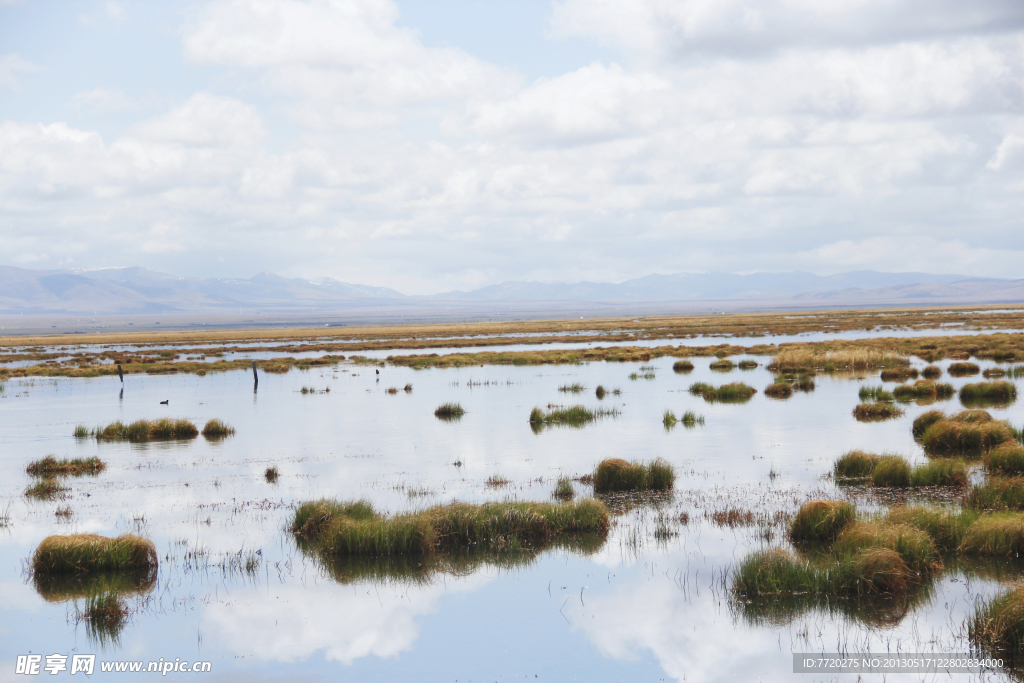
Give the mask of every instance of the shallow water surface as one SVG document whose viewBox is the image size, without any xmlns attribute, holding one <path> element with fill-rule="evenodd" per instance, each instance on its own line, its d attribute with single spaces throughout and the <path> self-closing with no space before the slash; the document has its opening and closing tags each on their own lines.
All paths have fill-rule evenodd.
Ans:
<svg viewBox="0 0 1024 683">
<path fill-rule="evenodd" d="M 899 453 L 919 463 L 926 459 L 909 432 L 912 418 L 930 408 L 959 410 L 957 398 L 931 406 L 909 405 L 902 419 L 863 424 L 851 416 L 861 384 L 880 385 L 876 372 L 865 378 L 818 375 L 814 391 L 775 401 L 762 393 L 773 377 L 765 369 L 713 373 L 704 357 L 688 375 L 672 372 L 673 357 L 653 360 L 654 379 L 629 380 L 640 364 L 602 362 L 576 366 L 501 366 L 421 370 L 347 365 L 262 376 L 255 392 L 250 373 L 126 377 L 123 391 L 117 378 L 11 380 L 0 395 L 3 441 L 0 512 L 7 508 L 10 522 L 0 532 L 0 680 L 12 680 L 17 654 L 97 653 L 100 660 L 210 660 L 212 679 L 437 681 L 536 680 L 640 681 L 790 680 L 793 651 L 967 651 L 963 620 L 1017 568 L 950 568 L 929 595 L 884 614 L 815 609 L 763 614 L 730 596 L 730 572 L 749 552 L 784 542 L 785 520 L 738 527 L 719 526 L 709 517 L 727 509 L 749 510 L 765 518 L 794 512 L 803 500 L 849 495 L 867 509 L 885 501 L 875 495 L 834 485 L 827 476 L 836 457 L 850 449 Z M 366 498 L 382 511 L 398 512 L 446 502 L 514 499 L 548 501 L 560 473 L 578 478 L 606 457 L 670 460 L 678 474 L 673 494 L 644 499 L 614 499 L 614 526 L 604 544 L 495 556 L 470 554 L 412 572 L 369 562 L 326 567 L 303 553 L 287 529 L 295 503 L 322 497 Z M 36 591 L 25 562 L 46 535 L 72 532 L 145 534 L 155 542 L 161 559 L 156 586 L 128 599 L 131 618 L 121 632 L 102 637 L 76 616 L 84 601 Z M 232 438 L 133 445 L 72 438 L 74 426 L 159 417 L 221 418 L 238 430 Z M 27 462 L 46 456 L 102 458 L 109 465 L 99 476 L 69 478 L 67 498 L 46 502 L 24 498 Z M 579 404 L 620 411 L 583 428 L 549 427 L 534 434 L 527 419 L 532 407 Z M 760 391 L 746 404 L 708 403 L 685 390 L 696 380 L 716 384 L 742 380 Z M 703 414 L 704 427 L 664 429 L 664 410 Z M 468 412 L 457 422 L 441 422 L 432 412 L 445 401 L 458 401 Z M 991 410 L 1016 425 L 1024 424 L 1024 405 Z M 588 388 L 577 396 L 558 389 L 576 381 Z M 271 464 L 281 471 L 276 485 L 263 478 Z M 512 482 L 498 489 L 485 483 L 494 474 Z M 610 391 L 602 402 L 593 395 L 598 384 Z M 54 515 L 64 505 L 73 511 L 66 521 Z M 957 387 L 976 378 L 942 378 Z M 591 495 L 590 487 L 576 482 L 577 494 Z"/>
</svg>

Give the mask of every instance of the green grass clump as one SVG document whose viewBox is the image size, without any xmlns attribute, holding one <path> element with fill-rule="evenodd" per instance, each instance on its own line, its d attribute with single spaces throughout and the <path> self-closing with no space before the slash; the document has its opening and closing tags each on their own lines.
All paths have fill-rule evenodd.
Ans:
<svg viewBox="0 0 1024 683">
<path fill-rule="evenodd" d="M 878 455 L 858 450 L 853 450 L 841 455 L 834 465 L 833 472 L 837 478 L 870 478 L 874 472 L 875 466 L 879 459 Z"/>
<path fill-rule="evenodd" d="M 30 476 L 52 477 L 60 475 L 71 475 L 98 474 L 107 466 L 97 457 L 66 459 L 58 460 L 51 454 L 42 459 L 31 462 L 25 470 Z"/>
<path fill-rule="evenodd" d="M 1009 373 L 1006 369 L 999 367 L 990 367 L 992 368 L 987 368 L 982 372 L 982 376 L 986 379 L 991 379 L 1004 377 Z"/>
<path fill-rule="evenodd" d="M 488 503 L 477 505 L 458 503 L 436 506 L 419 511 L 390 517 L 377 513 L 366 501 L 344 502 L 324 500 L 302 504 L 297 509 L 290 529 L 305 542 L 312 544 L 328 556 L 374 556 L 419 555 L 468 549 L 514 550 L 542 546 L 559 534 L 606 534 L 610 524 L 608 511 L 601 502 L 592 499 L 557 504 L 516 502 Z"/>
<path fill-rule="evenodd" d="M 438 407 L 434 413 L 437 418 L 446 421 L 451 421 L 460 419 L 465 413 L 465 411 L 459 403 L 451 402 L 447 402 Z"/>
<path fill-rule="evenodd" d="M 607 493 L 625 491 L 656 490 L 668 490 L 673 487 L 675 478 L 674 468 L 666 461 L 660 458 L 646 464 L 638 462 L 631 463 L 621 459 L 616 458 L 600 461 L 593 475 L 593 482 L 595 493 Z"/>
<path fill-rule="evenodd" d="M 235 434 L 235 429 L 221 420 L 216 418 L 208 421 L 205 425 L 201 433 L 207 439 L 219 439 Z"/>
<path fill-rule="evenodd" d="M 922 371 L 922 376 L 926 379 L 936 379 L 942 376 L 942 369 L 935 365 L 927 365 Z"/>
<path fill-rule="evenodd" d="M 736 367 L 734 362 L 728 359 L 720 359 L 710 363 L 709 368 L 714 371 L 723 372 L 727 372 L 731 371 Z"/>
<path fill-rule="evenodd" d="M 790 552 L 780 547 L 752 553 L 741 562 L 734 575 L 733 590 L 747 599 L 765 596 L 794 595 L 820 591 L 828 587 L 828 580 L 824 573 L 817 570 L 806 561 L 797 558 Z"/>
<path fill-rule="evenodd" d="M 74 430 L 73 435 L 76 438 L 85 438 L 89 437 L 92 433 L 87 426 L 83 425 L 77 425 Z"/>
<path fill-rule="evenodd" d="M 731 402 L 740 403 L 748 401 L 757 392 L 754 388 L 739 382 L 735 382 L 716 387 L 706 383 L 693 383 L 689 388 L 689 392 L 702 397 L 709 402 Z"/>
<path fill-rule="evenodd" d="M 950 376 L 959 377 L 978 374 L 981 370 L 977 364 L 969 362 L 953 362 L 947 369 L 947 371 Z"/>
<path fill-rule="evenodd" d="M 792 522 L 790 529 L 790 537 L 795 543 L 808 542 L 832 543 L 845 527 L 854 521 L 856 514 L 855 506 L 845 501 L 834 501 L 818 500 L 808 502 L 803 504 Z"/>
<path fill-rule="evenodd" d="M 853 414 L 856 420 L 863 422 L 881 421 L 902 416 L 906 412 L 890 403 L 860 403 L 853 410 Z"/>
<path fill-rule="evenodd" d="M 553 495 L 557 500 L 572 500 L 576 495 L 572 480 L 568 477 L 563 475 L 558 477 Z"/>
<path fill-rule="evenodd" d="M 757 361 L 750 359 L 742 360 L 736 366 L 741 370 L 751 370 L 756 368 L 760 365 Z"/>
<path fill-rule="evenodd" d="M 1007 442 L 989 451 L 984 458 L 985 468 L 989 474 L 1010 476 L 1019 475 L 1024 475 L 1024 447 L 1018 443 L 1011 443 Z"/>
<path fill-rule="evenodd" d="M 619 415 L 618 409 L 607 409 L 599 408 L 595 410 L 580 405 L 569 407 L 555 407 L 546 412 L 536 407 L 530 413 L 529 421 L 532 427 L 536 430 L 548 425 L 562 425 L 579 428 L 584 426 L 602 417 Z"/>
<path fill-rule="evenodd" d="M 769 397 L 777 399 L 783 399 L 791 397 L 793 392 L 792 386 L 788 382 L 780 381 L 775 381 L 764 389 L 764 394 Z"/>
<path fill-rule="evenodd" d="M 965 406 L 972 405 L 1005 405 L 1015 401 L 1017 394 L 1015 386 L 1012 382 L 1004 381 L 994 381 L 969 384 L 962 386 L 959 393 L 960 400 Z"/>
<path fill-rule="evenodd" d="M 678 421 L 673 412 L 669 410 L 666 410 L 663 415 L 663 424 L 666 430 L 671 429 Z"/>
<path fill-rule="evenodd" d="M 921 439 L 922 444 L 926 453 L 935 456 L 944 456 L 961 454 L 968 455 L 981 454 L 1003 443 L 1015 440 L 1013 434 L 1007 425 L 1000 421 L 976 422 L 966 422 L 955 419 L 939 420 L 927 428 Z"/>
<path fill-rule="evenodd" d="M 899 553 L 889 548 L 873 547 L 860 549 L 823 566 L 816 566 L 807 561 L 794 557 L 792 553 L 779 548 L 758 552 L 746 558 L 735 572 L 732 590 L 747 600 L 763 598 L 822 596 L 854 597 L 880 595 L 900 595 L 906 593 L 918 580 Z"/>
<path fill-rule="evenodd" d="M 1024 584 L 1018 584 L 1001 593 L 990 600 L 979 605 L 968 624 L 968 635 L 973 647 L 982 653 L 1007 660 L 1011 665 L 1017 662 L 1024 652 Z"/>
<path fill-rule="evenodd" d="M 1024 476 L 1014 476 L 1012 477 L 992 477 L 982 484 L 973 487 L 968 497 L 967 503 L 971 508 L 986 510 L 1024 510 Z"/>
<path fill-rule="evenodd" d="M 962 461 L 949 459 L 941 459 L 913 467 L 911 471 L 910 487 L 925 487 L 942 486 L 963 487 L 969 483 L 969 477 L 966 465 Z"/>
<path fill-rule="evenodd" d="M 979 515 L 967 528 L 959 548 L 960 554 L 991 556 L 1019 556 L 1024 550 L 1024 516 L 1016 512 L 990 512 Z"/>
<path fill-rule="evenodd" d="M 33 498 L 40 500 L 51 500 L 69 489 L 61 484 L 54 478 L 48 476 L 37 481 L 25 489 L 24 494 L 26 497 Z"/>
<path fill-rule="evenodd" d="M 926 532 L 911 525 L 892 524 L 884 521 L 863 521 L 849 524 L 836 539 L 833 549 L 838 556 L 851 555 L 860 550 L 870 548 L 886 548 L 897 552 L 910 568 L 918 572 L 929 572 L 941 568 L 942 564 L 936 544 Z"/>
<path fill-rule="evenodd" d="M 885 402 L 894 400 L 894 395 L 880 386 L 876 387 L 866 386 L 861 386 L 858 393 L 859 399 L 863 402 L 878 401 Z"/>
<path fill-rule="evenodd" d="M 946 419 L 946 415 L 942 412 L 937 410 L 932 410 L 923 413 L 914 420 L 912 426 L 912 433 L 916 441 L 920 440 L 923 436 L 927 429 L 937 422 Z"/>
<path fill-rule="evenodd" d="M 911 479 L 911 469 L 906 460 L 898 456 L 886 455 L 878 458 L 872 473 L 872 482 L 874 486 L 906 487 L 910 485 Z"/>
<path fill-rule="evenodd" d="M 604 398 L 607 392 L 603 386 L 600 385 L 596 388 L 595 393 L 596 397 L 600 400 Z"/>
<path fill-rule="evenodd" d="M 558 391 L 568 393 L 578 394 L 579 393 L 583 393 L 588 388 L 582 384 L 577 382 L 572 384 L 562 385 L 558 387 Z"/>
<path fill-rule="evenodd" d="M 108 571 L 149 571 L 157 567 L 158 560 L 154 544 L 149 540 L 130 534 L 109 538 L 93 534 L 74 534 L 65 536 L 55 535 L 45 538 L 37 548 L 32 558 L 32 568 L 36 575 L 77 573 Z"/>
<path fill-rule="evenodd" d="M 690 372 L 694 369 L 694 365 L 691 361 L 687 360 L 676 361 L 673 365 L 673 371 L 677 373 L 686 373 Z"/>
<path fill-rule="evenodd" d="M 896 387 L 892 394 L 895 400 L 903 401 L 920 400 L 945 400 L 951 398 L 956 392 L 952 385 L 926 380 L 918 380 L 912 385 L 901 385 Z"/>
<path fill-rule="evenodd" d="M 693 410 L 688 410 L 681 416 L 680 420 L 685 428 L 693 428 L 697 426 L 703 426 L 705 423 L 705 419 L 703 415 L 697 415 Z"/>
<path fill-rule="evenodd" d="M 163 440 L 182 440 L 195 438 L 199 435 L 199 431 L 193 423 L 184 419 L 174 419 L 162 418 L 157 420 L 138 420 L 126 425 L 118 421 L 96 429 L 93 433 L 97 440 L 104 441 L 119 441 L 124 440 L 134 443 Z"/>
<path fill-rule="evenodd" d="M 940 552 L 951 553 L 958 551 L 962 544 L 968 528 L 978 517 L 977 513 L 969 510 L 952 511 L 944 508 L 927 506 L 898 506 L 890 509 L 884 519 L 887 523 L 897 525 L 909 525 L 926 532 Z"/>
<path fill-rule="evenodd" d="M 897 367 L 883 370 L 880 374 L 880 379 L 884 382 L 903 382 L 909 379 L 916 379 L 920 373 L 916 368 L 908 367 Z"/>
</svg>

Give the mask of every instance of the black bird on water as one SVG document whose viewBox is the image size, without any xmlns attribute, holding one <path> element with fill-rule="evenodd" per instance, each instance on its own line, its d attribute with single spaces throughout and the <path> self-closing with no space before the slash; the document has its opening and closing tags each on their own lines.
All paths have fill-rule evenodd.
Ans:
<svg viewBox="0 0 1024 683">
<path fill-rule="evenodd" d="M 169 400 L 165 400 L 160 402 L 161 405 L 169 405 Z"/>
</svg>

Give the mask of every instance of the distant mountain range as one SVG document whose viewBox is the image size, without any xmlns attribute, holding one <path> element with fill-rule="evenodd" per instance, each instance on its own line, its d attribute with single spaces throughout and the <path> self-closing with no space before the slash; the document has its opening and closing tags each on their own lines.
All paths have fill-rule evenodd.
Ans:
<svg viewBox="0 0 1024 683">
<path fill-rule="evenodd" d="M 573 283 L 507 282 L 466 292 L 456 291 L 430 296 L 408 296 L 392 289 L 352 284 L 329 278 L 308 280 L 263 273 L 248 279 L 196 278 L 179 277 L 138 267 L 41 271 L 0 265 L 0 314 L 78 314 L 119 315 L 165 313 L 207 313 L 251 311 L 287 313 L 347 311 L 369 308 L 412 311 L 436 309 L 485 310 L 490 303 L 507 309 L 514 304 L 594 311 L 624 303 L 643 303 L 646 311 L 665 303 L 692 304 L 700 302 L 749 306 L 830 306 L 1024 302 L 1024 279 L 977 278 L 964 275 L 859 271 L 823 276 L 802 272 L 738 274 L 719 273 L 652 275 L 616 283 L 583 282 Z"/>
</svg>

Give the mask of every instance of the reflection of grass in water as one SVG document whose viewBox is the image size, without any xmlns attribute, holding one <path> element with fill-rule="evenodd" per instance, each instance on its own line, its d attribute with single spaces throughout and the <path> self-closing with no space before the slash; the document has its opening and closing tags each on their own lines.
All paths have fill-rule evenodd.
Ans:
<svg viewBox="0 0 1024 683">
<path fill-rule="evenodd" d="M 558 387 L 558 391 L 566 393 L 570 393 L 577 394 L 586 391 L 587 387 L 582 384 L 577 382 L 572 384 L 562 385 Z"/>
<path fill-rule="evenodd" d="M 34 498 L 40 500 L 52 500 L 69 489 L 61 484 L 54 478 L 48 477 L 37 480 L 34 484 L 27 487 L 24 492 L 25 497 Z"/>
<path fill-rule="evenodd" d="M 1024 650 L 1024 584 L 1018 583 L 989 600 L 978 605 L 974 614 L 968 621 L 968 636 L 973 646 L 981 653 L 991 656 L 1003 658 L 1010 667 L 1020 667 Z"/>
<path fill-rule="evenodd" d="M 123 596 L 148 594 L 156 585 L 157 571 L 155 566 L 148 569 L 121 571 L 105 571 L 86 574 L 43 574 L 33 571 L 32 578 L 33 585 L 39 595 L 49 603 L 86 598 L 94 594 L 114 593 Z"/>
<path fill-rule="evenodd" d="M 94 643 L 104 648 L 119 646 L 121 633 L 127 621 L 130 611 L 117 593 L 101 593 L 89 595 L 85 600 L 83 609 L 79 612 L 76 604 L 77 620 L 85 622 L 87 637 Z"/>
<path fill-rule="evenodd" d="M 1011 404 L 1016 401 L 1017 394 L 1015 386 L 1012 382 L 1004 381 L 992 381 L 962 385 L 959 393 L 960 401 L 966 407 L 977 406 L 1003 406 Z"/>
<path fill-rule="evenodd" d="M 680 420 L 686 428 L 693 428 L 697 426 L 704 426 L 705 422 L 704 416 L 696 414 L 693 410 L 688 410 L 681 416 Z"/>
</svg>

